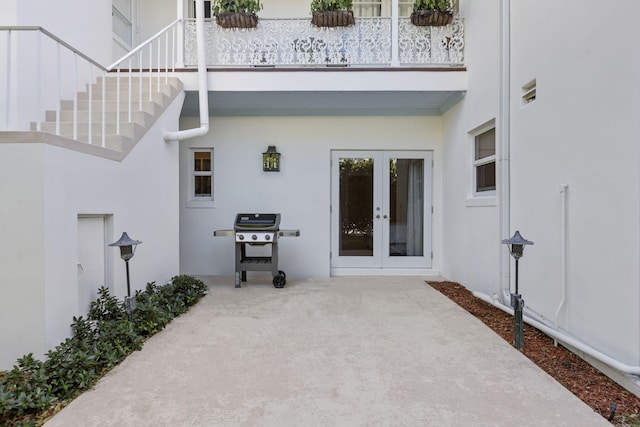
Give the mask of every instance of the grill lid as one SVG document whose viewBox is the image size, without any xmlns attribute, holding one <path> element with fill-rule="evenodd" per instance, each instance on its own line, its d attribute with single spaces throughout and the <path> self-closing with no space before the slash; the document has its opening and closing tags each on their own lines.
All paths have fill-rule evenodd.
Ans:
<svg viewBox="0 0 640 427">
<path fill-rule="evenodd" d="M 257 231 L 261 230 L 268 231 L 272 230 L 274 231 L 278 230 L 280 222 L 280 214 L 248 213 L 241 214 L 237 214 L 234 226 L 235 231 L 250 230 Z"/>
</svg>

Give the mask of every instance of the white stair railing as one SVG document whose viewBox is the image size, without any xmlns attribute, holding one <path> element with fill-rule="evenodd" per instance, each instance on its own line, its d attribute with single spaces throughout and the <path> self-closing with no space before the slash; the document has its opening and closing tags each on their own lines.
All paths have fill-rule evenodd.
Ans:
<svg viewBox="0 0 640 427">
<path fill-rule="evenodd" d="M 134 93 L 137 89 L 137 111 L 143 111 L 143 85 L 149 89 L 149 101 L 154 100 L 153 79 L 157 79 L 156 92 L 160 92 L 162 76 L 167 84 L 169 75 L 175 71 L 177 34 L 181 20 L 176 20 L 107 68 L 88 56 L 40 26 L 0 26 L 0 47 L 5 46 L 4 66 L 0 65 L 0 97 L 0 131 L 41 131 L 41 123 L 46 121 L 46 110 L 52 111 L 55 116 L 55 130 L 49 132 L 75 139 L 85 138 L 79 127 L 86 117 L 86 142 L 93 144 L 93 129 L 100 129 L 100 146 L 106 147 L 107 123 L 106 111 L 113 111 L 107 103 L 107 77 L 113 76 L 116 86 L 115 115 L 115 135 L 122 135 L 122 120 L 133 124 Z M 71 131 L 64 127 L 61 115 L 63 100 L 69 100 L 72 104 L 72 118 L 63 121 L 72 120 Z M 81 101 L 77 94 L 86 92 L 86 115 L 79 108 Z M 94 77 L 102 84 L 99 100 L 94 90 Z M 127 89 L 121 93 L 123 78 Z M 120 96 L 126 96 L 127 100 L 124 106 Z M 139 82 L 135 88 L 135 78 Z"/>
</svg>

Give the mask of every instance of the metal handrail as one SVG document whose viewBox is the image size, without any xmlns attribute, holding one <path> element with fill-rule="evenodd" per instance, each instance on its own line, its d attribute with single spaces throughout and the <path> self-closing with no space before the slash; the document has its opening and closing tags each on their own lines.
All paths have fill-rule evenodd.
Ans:
<svg viewBox="0 0 640 427">
<path fill-rule="evenodd" d="M 38 31 L 46 35 L 54 41 L 72 52 L 93 65 L 103 70 L 107 70 L 106 68 L 91 58 L 86 55 L 55 35 L 44 28 L 40 26 L 0 26 L 0 31 Z"/>
<path fill-rule="evenodd" d="M 149 45 L 157 38 L 158 38 L 173 27 L 182 22 L 182 19 L 177 19 L 172 22 L 159 31 L 147 40 L 133 49 L 131 51 L 108 67 L 106 69 L 110 71 L 115 69 L 119 64 L 132 57 L 144 48 Z"/>
</svg>

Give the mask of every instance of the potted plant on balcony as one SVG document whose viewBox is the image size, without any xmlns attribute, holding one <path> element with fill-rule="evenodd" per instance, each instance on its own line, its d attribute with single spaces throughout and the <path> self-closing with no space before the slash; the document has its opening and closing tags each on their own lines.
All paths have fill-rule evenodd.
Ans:
<svg viewBox="0 0 640 427">
<path fill-rule="evenodd" d="M 417 26 L 442 26 L 449 25 L 453 19 L 453 7 L 452 0 L 415 0 L 411 17 L 411 23 Z"/>
<path fill-rule="evenodd" d="M 352 0 L 312 0 L 311 4 L 312 22 L 315 25 L 321 27 L 328 27 L 347 26 L 354 25 L 355 21 L 352 9 Z"/>
<path fill-rule="evenodd" d="M 258 18 L 256 12 L 260 11 L 263 7 L 259 0 L 213 0 L 212 5 L 212 12 L 216 19 L 217 24 L 224 28 L 253 28 L 257 26 Z"/>
</svg>

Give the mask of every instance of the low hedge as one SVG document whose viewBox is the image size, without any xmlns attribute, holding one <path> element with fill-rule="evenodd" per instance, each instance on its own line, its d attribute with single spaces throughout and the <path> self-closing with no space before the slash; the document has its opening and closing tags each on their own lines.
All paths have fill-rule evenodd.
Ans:
<svg viewBox="0 0 640 427">
<path fill-rule="evenodd" d="M 18 359 L 12 370 L 0 373 L 0 426 L 37 426 L 52 413 L 92 386 L 107 372 L 135 350 L 140 350 L 144 340 L 162 329 L 174 318 L 184 313 L 202 297 L 206 294 L 207 287 L 203 282 L 190 276 L 183 275 L 174 277 L 167 285 L 159 286 L 154 282 L 148 283 L 145 289 L 135 293 L 136 307 L 133 312 L 133 321 L 129 321 L 124 302 L 109 294 L 108 288 L 100 287 L 96 301 L 92 302 L 87 318 L 73 317 L 72 336 L 47 353 L 44 361 L 37 360 L 31 353 Z"/>
</svg>

